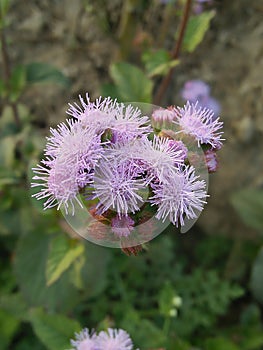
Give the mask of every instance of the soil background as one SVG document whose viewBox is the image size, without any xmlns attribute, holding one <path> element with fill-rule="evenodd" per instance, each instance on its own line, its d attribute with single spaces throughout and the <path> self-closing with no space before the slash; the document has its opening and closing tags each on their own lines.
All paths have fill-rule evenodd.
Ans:
<svg viewBox="0 0 263 350">
<path fill-rule="evenodd" d="M 248 187 L 256 188 L 263 187 L 263 89 L 263 2 L 258 0 L 223 0 L 214 3 L 217 13 L 205 38 L 193 54 L 185 56 L 181 65 L 176 68 L 173 81 L 162 106 L 178 103 L 180 91 L 185 81 L 192 79 L 201 79 L 210 84 L 213 96 L 220 102 L 222 109 L 221 117 L 224 122 L 225 145 L 220 152 L 220 167 L 217 173 L 210 176 L 209 192 L 211 196 L 205 209 L 198 221 L 198 225 L 208 234 L 219 233 L 234 236 L 253 236 L 253 231 L 243 225 L 231 205 L 229 199 L 232 193 L 240 189 Z M 21 100 L 28 108 L 33 116 L 32 122 L 43 128 L 43 136 L 48 134 L 46 127 L 55 125 L 66 118 L 67 102 L 77 101 L 77 96 L 88 91 L 92 98 L 99 97 L 101 84 L 110 80 L 108 72 L 110 63 L 114 61 L 118 44 L 116 38 L 123 2 L 118 0 L 105 1 L 57 0 L 13 1 L 9 17 L 10 23 L 7 33 L 10 46 L 10 54 L 13 64 L 37 61 L 50 63 L 61 69 L 71 80 L 72 84 L 70 89 L 66 91 L 55 85 L 39 86 L 29 89 Z M 145 24 L 145 32 L 156 32 L 160 23 L 163 6 L 155 4 L 154 10 L 150 11 Z M 165 46 L 172 48 L 173 42 L 168 38 Z"/>
</svg>

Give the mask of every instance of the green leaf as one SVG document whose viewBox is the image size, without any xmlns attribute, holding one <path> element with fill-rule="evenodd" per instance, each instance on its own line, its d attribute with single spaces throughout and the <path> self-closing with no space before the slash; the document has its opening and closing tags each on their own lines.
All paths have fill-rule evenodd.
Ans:
<svg viewBox="0 0 263 350">
<path fill-rule="evenodd" d="M 50 244 L 48 259 L 47 258 L 46 274 L 47 286 L 51 285 L 60 278 L 60 277 L 71 265 L 79 256 L 83 254 L 84 250 L 84 245 L 79 243 L 76 244 L 76 241 L 70 240 L 63 236 L 64 235 L 60 235 L 54 238 L 53 238 Z"/>
<path fill-rule="evenodd" d="M 15 153 L 16 141 L 16 136 L 6 136 L 0 140 L 0 164 L 8 168 L 12 167 L 13 164 L 15 159 Z"/>
<path fill-rule="evenodd" d="M 13 316 L 4 311 L 5 310 L 0 309 L 0 340 L 1 338 L 0 346 L 0 350 L 5 350 L 9 344 L 11 342 L 12 338 L 17 330 L 20 322 Z"/>
<path fill-rule="evenodd" d="M 115 63 L 110 66 L 110 73 L 111 77 L 116 85 L 116 90 L 118 94 L 119 99 L 123 102 L 138 102 L 151 103 L 152 99 L 153 82 L 146 76 L 144 72 L 135 66 L 124 62 Z"/>
<path fill-rule="evenodd" d="M 5 26 L 4 25 L 5 23 L 4 24 L 5 16 L 6 16 L 9 9 L 10 1 L 11 0 L 0 0 L 0 29 Z"/>
<path fill-rule="evenodd" d="M 183 49 L 188 52 L 193 52 L 203 39 L 205 34 L 209 27 L 210 23 L 210 22 L 215 15 L 217 13 L 213 10 L 209 11 L 206 11 L 197 16 L 192 16 L 189 20 L 187 25 L 185 34 L 183 42 Z"/>
<path fill-rule="evenodd" d="M 16 293 L 12 293 L 14 294 L 2 295 L 0 298 L 0 308 L 12 316 L 13 316 L 17 319 L 22 320 L 26 320 L 27 318 L 27 306 L 24 300 L 21 295 L 22 294 Z"/>
<path fill-rule="evenodd" d="M 26 67 L 22 65 L 19 65 L 15 67 L 12 73 L 10 80 L 10 97 L 13 102 L 17 100 L 23 91 L 24 88 L 26 84 Z"/>
<path fill-rule="evenodd" d="M 35 83 L 56 83 L 66 88 L 70 87 L 70 82 L 68 78 L 58 69 L 55 67 L 51 65 L 46 63 L 35 62 L 27 65 L 26 66 L 26 78 L 27 82 L 32 84 Z"/>
<path fill-rule="evenodd" d="M 48 253 L 51 236 L 46 233 L 43 233 L 43 229 L 47 231 L 50 218 L 48 218 L 41 223 L 41 227 L 36 227 L 35 231 L 29 233 L 20 237 L 15 253 L 14 266 L 15 274 L 22 294 L 26 302 L 31 306 L 40 306 L 45 305 L 46 309 L 55 312 L 69 312 L 75 305 L 79 303 L 80 297 L 79 293 L 70 280 L 70 271 L 64 272 L 60 279 L 50 286 L 46 286 L 46 280 L 45 276 Z"/>
<path fill-rule="evenodd" d="M 166 50 L 159 50 L 155 52 L 149 51 L 148 51 L 143 54 L 142 59 L 145 65 L 146 70 L 149 77 L 152 77 L 160 75 L 162 76 L 167 74 L 169 70 L 179 64 L 179 60 L 171 60 L 171 58 L 169 54 Z"/>
<path fill-rule="evenodd" d="M 74 338 L 74 332 L 80 332 L 81 328 L 80 324 L 76 321 L 66 317 L 67 316 L 56 314 L 48 314 L 44 313 L 42 309 L 33 309 L 30 314 L 30 318 L 34 331 L 38 337 L 49 350 L 64 350 L 70 348 L 70 339 Z"/>
<path fill-rule="evenodd" d="M 263 304 L 263 248 L 262 246 L 257 257 L 256 258 L 252 268 L 250 284 L 251 289 L 256 299 L 262 304 Z"/>
<path fill-rule="evenodd" d="M 235 209 L 238 213 L 246 225 L 263 233 L 263 190 L 255 189 L 246 189 L 238 192 L 233 195 L 230 200 Z"/>
<path fill-rule="evenodd" d="M 147 319 L 142 319 L 137 311 L 130 309 L 125 312 L 125 317 L 122 322 L 122 326 L 131 336 L 135 343 L 143 349 L 147 349 L 160 347 L 164 345 L 166 341 L 166 338 L 164 334 L 160 329 L 156 327 L 156 325 Z"/>
<path fill-rule="evenodd" d="M 232 342 L 227 339 L 220 337 L 215 338 L 208 339 L 205 341 L 205 345 L 204 349 L 207 350 L 240 350 L 240 348 L 238 347 Z"/>
<path fill-rule="evenodd" d="M 92 297 L 96 296 L 102 292 L 106 288 L 107 284 L 107 269 L 111 256 L 111 251 L 106 248 L 98 246 L 88 242 L 85 242 L 85 262 L 82 269 L 81 274 L 83 285 L 84 290 L 87 297 Z"/>
</svg>

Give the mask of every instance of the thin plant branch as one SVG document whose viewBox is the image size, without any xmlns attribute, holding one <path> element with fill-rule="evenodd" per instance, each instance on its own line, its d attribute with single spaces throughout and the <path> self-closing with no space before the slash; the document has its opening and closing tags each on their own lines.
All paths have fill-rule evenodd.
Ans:
<svg viewBox="0 0 263 350">
<path fill-rule="evenodd" d="M 1 28 L 0 31 L 1 48 L 1 52 L 3 64 L 3 69 L 4 81 L 5 81 L 7 88 L 10 84 L 11 72 L 10 58 L 9 57 L 8 51 L 6 38 L 4 30 L 4 28 Z M 14 119 L 17 126 L 20 127 L 21 124 L 18 109 L 16 102 L 13 102 L 9 101 L 9 104 L 13 112 Z"/>
</svg>

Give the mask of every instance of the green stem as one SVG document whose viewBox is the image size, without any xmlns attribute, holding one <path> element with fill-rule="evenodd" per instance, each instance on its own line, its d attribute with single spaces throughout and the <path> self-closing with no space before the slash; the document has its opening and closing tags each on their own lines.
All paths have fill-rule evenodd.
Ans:
<svg viewBox="0 0 263 350">
<path fill-rule="evenodd" d="M 163 332 L 166 338 L 168 338 L 171 324 L 171 317 L 167 316 L 164 321 L 163 330 Z"/>
<path fill-rule="evenodd" d="M 119 27 L 118 31 L 118 35 L 120 46 L 119 55 L 118 59 L 124 60 L 128 58 L 129 57 L 132 46 L 132 41 L 134 37 L 136 26 L 135 27 L 136 22 L 135 21 L 135 13 L 136 7 L 138 4 L 138 0 L 126 0 L 123 4 L 122 13 Z"/>
<path fill-rule="evenodd" d="M 5 34 L 3 26 L 0 31 L 1 48 L 1 52 L 3 64 L 4 80 L 7 87 L 9 87 L 10 86 L 11 70 L 10 60 L 8 52 L 6 37 Z M 13 112 L 14 119 L 17 126 L 20 127 L 21 124 L 18 109 L 17 104 L 14 102 L 9 101 L 9 105 L 10 105 Z"/>
</svg>

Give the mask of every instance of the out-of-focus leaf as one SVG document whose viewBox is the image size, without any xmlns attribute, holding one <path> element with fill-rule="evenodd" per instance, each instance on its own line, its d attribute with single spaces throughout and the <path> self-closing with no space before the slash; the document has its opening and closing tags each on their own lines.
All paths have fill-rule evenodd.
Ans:
<svg viewBox="0 0 263 350">
<path fill-rule="evenodd" d="M 14 294 L 9 294 L 0 296 L 0 308 L 2 309 L 19 320 L 26 320 L 27 318 L 27 306 L 24 300 L 21 295 L 22 294 L 16 293 L 12 293 Z"/>
<path fill-rule="evenodd" d="M 0 0 L 0 29 L 4 27 L 5 23 L 5 17 L 9 9 L 10 1 L 11 0 Z"/>
<path fill-rule="evenodd" d="M 12 101 L 16 101 L 21 94 L 26 84 L 26 67 L 23 65 L 17 65 L 12 72 L 12 74 L 10 80 L 10 97 Z"/>
<path fill-rule="evenodd" d="M 243 327 L 240 328 L 239 331 L 241 335 L 240 348 L 246 350 L 255 350 L 262 349 L 263 343 L 263 330 L 261 325 L 256 326 L 252 327 L 250 325 Z"/>
<path fill-rule="evenodd" d="M 19 325 L 19 321 L 14 317 L 6 312 L 0 308 L 0 340 L 1 338 L 0 346 L 0 350 L 6 350 L 8 346 L 12 339 Z"/>
<path fill-rule="evenodd" d="M 149 77 L 153 77 L 159 75 L 166 75 L 170 69 L 174 67 L 179 64 L 179 60 L 171 60 L 169 53 L 165 50 L 159 50 L 155 52 L 148 51 L 144 53 L 142 59 L 145 65 L 146 70 Z"/>
<path fill-rule="evenodd" d="M 45 275 L 49 244 L 52 235 L 44 234 L 41 226 L 34 231 L 22 236 L 19 241 L 15 253 L 15 258 L 14 265 L 16 277 L 22 294 L 27 303 L 31 306 L 40 306 L 45 305 L 47 310 L 60 312 L 66 312 L 70 310 L 79 302 L 80 296 L 77 290 L 71 282 L 69 271 L 64 272 L 60 279 L 49 287 L 46 286 L 46 280 Z"/>
<path fill-rule="evenodd" d="M 263 190 L 255 189 L 244 189 L 234 194 L 231 198 L 231 202 L 234 207 L 244 222 L 246 224 L 250 227 L 258 230 L 263 233 Z"/>
<path fill-rule="evenodd" d="M 16 138 L 16 136 L 12 136 L 14 135 L 10 136 L 7 136 L 0 140 L 0 162 L 1 166 L 3 166 L 7 168 L 9 168 L 13 165 L 15 157 Z"/>
<path fill-rule="evenodd" d="M 70 86 L 70 82 L 68 78 L 58 69 L 55 67 L 51 65 L 46 63 L 35 62 L 26 65 L 26 79 L 28 83 L 56 83 L 63 86 L 63 87 L 67 88 Z"/>
<path fill-rule="evenodd" d="M 122 323 L 123 328 L 128 331 L 137 346 L 139 346 L 144 349 L 155 349 L 164 345 L 166 341 L 166 338 L 163 332 L 158 328 L 150 321 L 140 317 L 139 313 L 132 309 L 126 311 L 125 317 Z"/>
<path fill-rule="evenodd" d="M 189 20 L 186 29 L 185 35 L 183 41 L 183 49 L 188 52 L 193 52 L 195 49 L 203 39 L 205 34 L 209 27 L 210 23 L 210 22 L 215 15 L 216 12 L 213 10 L 209 11 L 206 11 L 197 16 L 192 16 Z"/>
<path fill-rule="evenodd" d="M 153 82 L 148 78 L 142 70 L 135 66 L 125 62 L 121 62 L 112 64 L 110 68 L 110 73 L 111 77 L 116 85 L 116 91 L 121 102 L 125 102 L 132 101 L 138 102 L 151 103 L 152 97 Z"/>
<path fill-rule="evenodd" d="M 87 242 L 85 242 L 85 262 L 82 269 L 82 276 L 83 284 L 85 292 L 88 297 L 93 297 L 97 295 L 103 291 L 107 284 L 107 268 L 111 257 L 111 253 L 108 249 L 101 247 L 95 245 Z"/>
<path fill-rule="evenodd" d="M 251 279 L 250 283 L 251 289 L 256 299 L 262 304 L 263 304 L 263 248 L 262 246 L 252 268 Z"/>
<path fill-rule="evenodd" d="M 60 277 L 73 263 L 78 257 L 83 254 L 84 250 L 84 245 L 78 242 L 67 239 L 63 234 L 51 239 L 50 245 L 46 268 L 46 274 L 47 286 L 51 285 L 60 278 Z"/>
<path fill-rule="evenodd" d="M 240 348 L 228 339 L 220 337 L 215 338 L 208 339 L 205 341 L 205 345 L 204 349 L 207 350 L 240 350 Z"/>
<path fill-rule="evenodd" d="M 120 98 L 118 90 L 116 86 L 116 85 L 109 83 L 105 83 L 107 84 L 102 84 L 101 88 L 101 92 L 102 96 L 106 97 L 110 96 L 112 99 L 116 99 L 120 101 L 118 102 L 121 102 L 121 96 Z"/>
<path fill-rule="evenodd" d="M 67 316 L 56 314 L 47 314 L 41 309 L 33 309 L 30 314 L 30 318 L 34 331 L 38 337 L 49 350 L 64 350 L 70 348 L 70 339 L 74 338 L 74 332 L 80 332 L 81 328 L 80 324 L 76 321 L 66 317 Z"/>
</svg>

